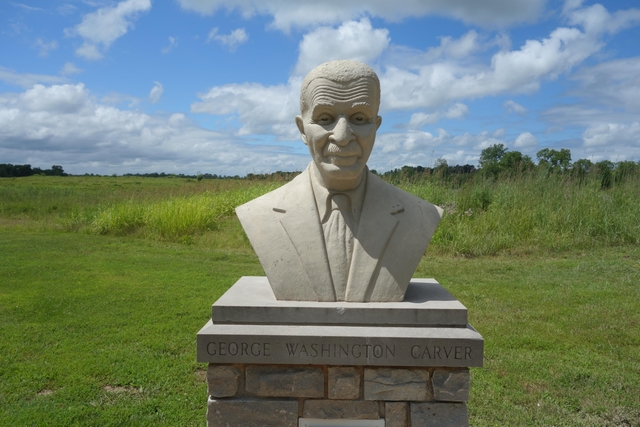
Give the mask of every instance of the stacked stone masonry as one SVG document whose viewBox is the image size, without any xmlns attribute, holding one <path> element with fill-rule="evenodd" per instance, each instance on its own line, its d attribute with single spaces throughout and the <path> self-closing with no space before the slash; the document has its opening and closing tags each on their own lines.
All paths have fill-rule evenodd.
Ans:
<svg viewBox="0 0 640 427">
<path fill-rule="evenodd" d="M 421 427 L 425 426 L 452 427 L 468 427 L 468 416 L 466 402 L 469 397 L 469 368 L 420 368 L 328 366 L 221 364 L 209 363 L 207 377 L 209 398 L 207 416 L 208 427 L 298 427 L 298 418 L 325 419 L 374 420 L 385 419 L 386 427 Z"/>
</svg>

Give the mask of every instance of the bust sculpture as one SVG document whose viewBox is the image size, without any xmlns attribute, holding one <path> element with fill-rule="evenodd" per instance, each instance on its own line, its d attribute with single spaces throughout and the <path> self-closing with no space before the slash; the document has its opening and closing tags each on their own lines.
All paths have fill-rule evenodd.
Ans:
<svg viewBox="0 0 640 427">
<path fill-rule="evenodd" d="M 430 203 L 388 184 L 369 171 L 366 164 L 373 147 L 377 130 L 382 120 L 378 113 L 380 101 L 380 85 L 378 77 L 370 67 L 360 62 L 343 60 L 325 63 L 312 70 L 302 82 L 300 101 L 301 113 L 295 120 L 303 141 L 307 145 L 313 160 L 304 171 L 288 184 L 236 208 L 237 215 L 262 265 L 277 300 L 371 302 L 402 301 L 409 282 L 423 255 L 441 217 L 442 210 Z"/>
</svg>

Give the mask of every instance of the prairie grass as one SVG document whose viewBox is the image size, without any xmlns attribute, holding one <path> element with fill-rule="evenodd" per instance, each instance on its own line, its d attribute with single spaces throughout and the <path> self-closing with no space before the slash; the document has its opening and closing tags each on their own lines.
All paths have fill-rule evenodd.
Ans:
<svg viewBox="0 0 640 427">
<path fill-rule="evenodd" d="M 469 256 L 492 255 L 503 253 L 529 253 L 533 251 L 559 251 L 587 249 L 600 245 L 640 244 L 640 180 L 636 179 L 618 184 L 606 190 L 601 189 L 599 180 L 579 181 L 568 176 L 544 174 L 520 177 L 498 181 L 478 179 L 459 188 L 451 188 L 438 181 L 400 184 L 403 189 L 444 208 L 443 219 L 432 241 L 430 250 L 434 252 Z"/>
<path fill-rule="evenodd" d="M 429 252 L 467 256 L 495 255 L 505 253 L 557 252 L 586 249 L 602 245 L 609 246 L 640 243 L 640 177 L 635 176 L 603 190 L 598 178 L 578 179 L 567 175 L 538 173 L 493 181 L 476 176 L 460 185 L 452 185 L 440 179 L 427 179 L 416 182 L 395 182 L 403 189 L 444 208 L 443 219 L 431 243 Z M 219 229 L 221 222 L 236 221 L 233 208 L 284 184 L 280 181 L 256 181 L 225 179 L 196 181 L 176 178 L 104 177 L 29 177 L 0 180 L 0 223 L 45 228 L 53 228 L 97 234 L 124 235 L 131 234 L 150 239 L 188 243 L 208 232 Z"/>
</svg>

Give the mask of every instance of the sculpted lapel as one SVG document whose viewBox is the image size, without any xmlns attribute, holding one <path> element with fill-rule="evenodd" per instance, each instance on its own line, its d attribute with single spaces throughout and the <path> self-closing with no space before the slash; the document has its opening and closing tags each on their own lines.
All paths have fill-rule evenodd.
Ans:
<svg viewBox="0 0 640 427">
<path fill-rule="evenodd" d="M 404 210 L 399 200 L 382 185 L 379 178 L 369 172 L 366 191 L 351 264 L 345 299 L 351 302 L 364 302 L 372 293 L 380 264 L 380 261 L 397 226 L 400 221 L 393 215 Z"/>
<path fill-rule="evenodd" d="M 283 211 L 280 221 L 297 253 L 308 277 L 311 286 L 318 297 L 318 301 L 335 301 L 336 299 L 327 257 L 323 233 L 313 193 L 311 189 L 311 185 L 308 168 L 303 172 L 305 176 L 289 188 L 282 206 L 274 208 L 274 212 Z"/>
</svg>

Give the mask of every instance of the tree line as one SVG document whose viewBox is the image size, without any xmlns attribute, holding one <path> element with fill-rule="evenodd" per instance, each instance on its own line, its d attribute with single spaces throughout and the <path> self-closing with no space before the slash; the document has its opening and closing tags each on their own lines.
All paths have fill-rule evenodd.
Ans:
<svg viewBox="0 0 640 427">
<path fill-rule="evenodd" d="M 381 176 L 390 181 L 410 181 L 432 177 L 439 178 L 446 181 L 454 181 L 460 184 L 469 180 L 476 175 L 484 178 L 495 179 L 515 177 L 533 173 L 562 174 L 571 176 L 581 180 L 591 177 L 599 178 L 602 188 L 608 188 L 614 183 L 622 182 L 631 177 L 640 175 L 640 162 L 627 161 L 613 162 L 609 160 L 602 160 L 595 163 L 588 159 L 582 159 L 572 162 L 570 149 L 556 149 L 544 148 L 536 153 L 537 163 L 529 156 L 517 151 L 511 151 L 503 144 L 495 144 L 482 150 L 480 155 L 478 168 L 472 165 L 460 165 L 450 166 L 444 158 L 437 159 L 433 168 L 418 166 L 414 167 L 406 166 L 385 173 Z"/>
<path fill-rule="evenodd" d="M 599 178 L 602 188 L 609 188 L 612 184 L 624 181 L 630 177 L 640 175 L 640 162 L 626 161 L 615 162 L 604 160 L 595 163 L 588 159 L 582 159 L 572 162 L 570 149 L 556 149 L 544 148 L 536 153 L 537 163 L 529 156 L 517 151 L 511 151 L 503 144 L 494 144 L 481 151 L 478 168 L 472 165 L 449 165 L 444 157 L 437 159 L 433 167 L 415 166 L 405 166 L 380 174 L 376 170 L 371 171 L 391 182 L 403 182 L 435 178 L 454 184 L 460 185 L 478 176 L 490 179 L 508 178 L 534 173 L 556 173 L 569 175 L 581 180 L 591 177 Z M 300 172 L 288 172 L 278 171 L 273 173 L 257 174 L 249 173 L 245 177 L 235 176 L 226 176 L 207 173 L 194 175 L 157 173 L 127 173 L 122 176 L 161 178 L 168 177 L 195 179 L 199 181 L 206 179 L 238 179 L 287 181 L 293 179 Z M 67 176 L 62 166 L 54 165 L 49 169 L 41 169 L 28 164 L 22 165 L 0 164 L 0 177 L 19 177 L 35 175 Z M 92 174 L 84 174 L 88 176 L 101 176 Z"/>
<path fill-rule="evenodd" d="M 68 174 L 64 172 L 63 167 L 59 165 L 54 165 L 49 169 L 42 169 L 38 167 L 33 167 L 29 164 L 22 165 L 4 164 L 0 164 L 0 177 L 23 177 L 35 175 L 62 176 L 67 176 Z"/>
</svg>

